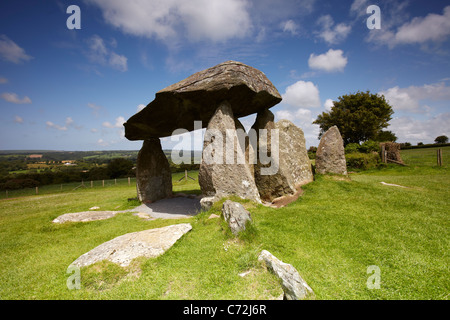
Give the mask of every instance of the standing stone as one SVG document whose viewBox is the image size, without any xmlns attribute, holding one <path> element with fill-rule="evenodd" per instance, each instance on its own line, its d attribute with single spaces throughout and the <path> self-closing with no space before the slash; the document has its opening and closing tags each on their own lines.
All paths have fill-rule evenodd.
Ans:
<svg viewBox="0 0 450 320">
<path fill-rule="evenodd" d="M 152 139 L 145 140 L 141 149 L 138 154 L 136 171 L 137 183 L 137 189 L 138 199 L 142 202 L 147 203 L 152 202 L 172 196 L 172 177 L 169 163 L 161 147 L 161 144 L 159 138 L 150 138 Z"/>
<path fill-rule="evenodd" d="M 297 270 L 291 265 L 283 262 L 278 259 L 269 252 L 267 250 L 263 250 L 257 260 L 262 260 L 266 264 L 267 268 L 273 272 L 280 279 L 282 283 L 281 283 L 284 293 L 284 300 L 300 300 L 304 299 L 308 297 L 313 297 L 313 291 L 308 285 L 302 278 L 299 274 Z"/>
<path fill-rule="evenodd" d="M 250 214 L 240 203 L 234 202 L 230 200 L 226 200 L 223 204 L 222 211 L 225 220 L 228 224 L 233 234 L 236 235 L 240 232 L 245 230 L 247 221 L 252 222 Z"/>
<path fill-rule="evenodd" d="M 288 120 L 281 120 L 275 124 L 273 113 L 267 109 L 262 112 L 258 113 L 255 123 L 252 127 L 258 134 L 258 160 L 255 166 L 255 180 L 261 199 L 271 202 L 274 198 L 295 194 L 300 186 L 313 181 L 313 176 L 311 168 L 311 164 L 307 154 L 303 131 Z M 266 164 L 260 159 L 266 155 L 270 157 L 270 162 Z M 261 129 L 267 130 L 267 136 L 261 136 Z"/>
<path fill-rule="evenodd" d="M 320 174 L 332 173 L 337 174 L 342 174 L 346 176 L 347 172 L 345 154 L 343 140 L 337 127 L 338 126 L 333 126 L 325 132 L 320 141 L 318 148 L 316 152 L 316 172 Z"/>
<path fill-rule="evenodd" d="M 199 183 L 203 194 L 208 197 L 214 197 L 217 199 L 231 195 L 236 195 L 242 198 L 260 202 L 260 198 L 249 165 L 239 160 L 245 159 L 245 149 L 240 143 L 236 136 L 236 128 L 235 121 L 231 107 L 229 103 L 224 101 L 217 109 L 214 115 L 209 122 L 204 138 L 204 143 L 202 157 L 202 161 L 199 171 Z"/>
<path fill-rule="evenodd" d="M 313 176 L 311 162 L 308 156 L 304 134 L 302 130 L 291 122 L 287 120 L 280 120 L 275 124 L 275 128 L 279 130 L 279 139 L 280 167 L 287 171 L 286 175 L 292 179 L 292 183 L 295 188 L 313 181 Z"/>
</svg>

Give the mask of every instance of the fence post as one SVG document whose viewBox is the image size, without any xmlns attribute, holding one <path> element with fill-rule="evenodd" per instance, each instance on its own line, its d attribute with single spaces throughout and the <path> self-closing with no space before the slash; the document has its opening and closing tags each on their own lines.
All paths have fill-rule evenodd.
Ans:
<svg viewBox="0 0 450 320">
<path fill-rule="evenodd" d="M 6 198 L 8 198 L 8 190 L 6 190 Z"/>
<path fill-rule="evenodd" d="M 442 149 L 437 149 L 437 164 L 438 166 L 442 166 Z"/>
<path fill-rule="evenodd" d="M 117 183 L 117 179 L 115 177 L 115 186 Z"/>
<path fill-rule="evenodd" d="M 36 195 L 38 195 L 39 194 L 37 185 L 36 187 Z"/>
<path fill-rule="evenodd" d="M 130 177 L 128 177 L 128 184 L 130 187 L 131 184 Z"/>
<path fill-rule="evenodd" d="M 102 187 L 104 187 L 104 180 L 102 180 Z"/>
<path fill-rule="evenodd" d="M 93 181 L 91 179 L 91 188 L 93 188 Z"/>
<path fill-rule="evenodd" d="M 382 144 L 381 147 L 381 159 L 382 163 L 387 163 L 386 155 L 385 144 Z"/>
</svg>

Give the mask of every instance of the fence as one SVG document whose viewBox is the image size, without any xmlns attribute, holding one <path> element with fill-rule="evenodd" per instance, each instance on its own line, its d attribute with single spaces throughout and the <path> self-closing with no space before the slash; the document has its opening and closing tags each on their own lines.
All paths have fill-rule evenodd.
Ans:
<svg viewBox="0 0 450 320">
<path fill-rule="evenodd" d="M 418 149 L 420 148 L 413 149 L 401 150 L 401 154 L 403 161 L 407 164 L 411 166 L 446 167 L 450 166 L 450 159 L 449 155 L 450 151 L 450 147 L 444 147 L 440 148 L 430 148 Z"/>
<path fill-rule="evenodd" d="M 0 199 L 13 198 L 28 196 L 60 193 L 73 192 L 77 192 L 88 189 L 95 189 L 113 187 L 127 187 L 125 186 L 134 187 L 136 184 L 136 177 L 127 177 L 129 178 L 113 179 L 103 180 L 89 181 L 73 182 L 64 184 L 60 184 L 46 185 L 33 188 L 20 189 L 16 190 L 8 190 L 0 192 Z"/>
</svg>

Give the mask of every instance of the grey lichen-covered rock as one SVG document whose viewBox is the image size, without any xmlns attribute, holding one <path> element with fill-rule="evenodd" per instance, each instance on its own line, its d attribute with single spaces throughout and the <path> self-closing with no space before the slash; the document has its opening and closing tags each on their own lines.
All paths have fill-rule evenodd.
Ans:
<svg viewBox="0 0 450 320">
<path fill-rule="evenodd" d="M 291 122 L 287 120 L 280 120 L 275 124 L 275 128 L 279 130 L 279 136 L 280 168 L 282 168 L 286 176 L 290 178 L 295 188 L 313 181 L 313 176 L 311 162 L 308 156 L 304 134 L 301 128 L 297 127 Z"/>
<path fill-rule="evenodd" d="M 337 126 L 333 126 L 325 132 L 322 137 L 316 152 L 316 157 L 315 162 L 316 168 L 316 172 L 320 174 L 332 173 L 346 175 L 347 171 L 346 163 L 344 146 L 342 137 Z"/>
<path fill-rule="evenodd" d="M 228 102 L 223 102 L 217 109 L 214 115 L 209 122 L 204 138 L 204 143 L 202 157 L 202 162 L 199 169 L 199 184 L 203 194 L 208 197 L 215 197 L 216 200 L 231 195 L 236 195 L 242 198 L 260 202 L 259 194 L 254 181 L 250 166 L 244 161 L 240 161 L 237 159 L 245 159 L 245 147 L 240 144 L 239 139 L 234 139 L 234 144 L 230 146 L 230 142 L 236 135 L 236 127 L 231 106 Z M 232 138 L 227 142 L 227 135 Z"/>
<path fill-rule="evenodd" d="M 172 176 L 169 163 L 162 150 L 159 138 L 153 138 L 151 139 L 145 140 L 141 149 L 138 154 L 136 170 L 137 184 L 137 191 L 138 199 L 142 202 L 152 202 L 172 196 Z"/>
<path fill-rule="evenodd" d="M 284 300 L 301 300 L 307 298 L 313 297 L 314 294 L 312 289 L 308 285 L 302 278 L 299 274 L 297 270 L 291 265 L 283 262 L 278 259 L 269 252 L 267 250 L 263 250 L 257 259 L 264 261 L 268 269 L 269 269 L 281 280 L 281 284 L 284 292 Z"/>
<path fill-rule="evenodd" d="M 258 161 L 255 167 L 255 180 L 261 199 L 270 202 L 276 198 L 295 194 L 300 186 L 313 181 L 313 177 L 310 160 L 307 153 L 303 131 L 288 120 L 281 120 L 274 124 L 274 116 L 272 112 L 267 109 L 262 112 L 258 113 L 255 123 L 252 128 L 256 130 L 258 134 Z M 270 155 L 270 162 L 266 164 L 262 164 L 261 157 L 264 154 Z M 261 139 L 260 130 L 263 129 L 267 130 L 267 139 Z"/>
<path fill-rule="evenodd" d="M 261 71 L 236 61 L 228 61 L 196 73 L 187 78 L 156 93 L 155 99 L 141 111 L 133 116 L 124 124 L 126 138 L 130 140 L 142 140 L 154 137 L 163 137 L 170 136 L 175 129 L 182 128 L 192 131 L 194 127 L 194 121 L 202 121 L 203 127 L 207 126 L 209 120 L 213 115 L 219 103 L 226 100 L 230 103 L 233 113 L 237 118 L 246 116 L 257 112 L 263 109 L 272 107 L 281 101 L 281 96 L 275 87 Z"/>
<path fill-rule="evenodd" d="M 188 222 L 187 224 L 178 224 L 160 228 L 147 230 L 126 234 L 113 239 L 100 245 L 88 252 L 82 255 L 71 264 L 78 267 L 82 267 L 90 265 L 103 260 L 108 260 L 123 267 L 128 266 L 132 260 L 138 257 L 143 257 L 150 258 L 159 256 L 169 249 L 172 245 L 186 233 L 193 228 Z"/>
<path fill-rule="evenodd" d="M 240 232 L 245 230 L 247 222 L 252 222 L 251 215 L 240 203 L 234 202 L 230 200 L 227 200 L 223 203 L 222 212 L 225 220 L 228 224 L 233 234 L 236 235 Z"/>
</svg>

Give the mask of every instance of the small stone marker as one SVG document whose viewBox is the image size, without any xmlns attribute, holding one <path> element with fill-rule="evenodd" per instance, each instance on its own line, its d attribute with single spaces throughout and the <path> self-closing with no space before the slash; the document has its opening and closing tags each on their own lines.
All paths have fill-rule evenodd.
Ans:
<svg viewBox="0 0 450 320">
<path fill-rule="evenodd" d="M 267 250 L 263 250 L 258 258 L 260 260 L 264 261 L 268 269 L 270 269 L 276 276 L 280 278 L 282 282 L 282 286 L 284 293 L 284 300 L 301 300 L 306 298 L 314 294 L 312 289 L 308 285 L 301 277 L 296 269 L 292 265 L 284 263 L 278 259 L 269 252 Z"/>
<path fill-rule="evenodd" d="M 247 222 L 248 221 L 252 222 L 250 214 L 240 203 L 234 202 L 230 200 L 226 200 L 223 204 L 222 211 L 225 220 L 228 224 L 233 234 L 236 235 L 240 232 L 244 230 Z"/>
</svg>

